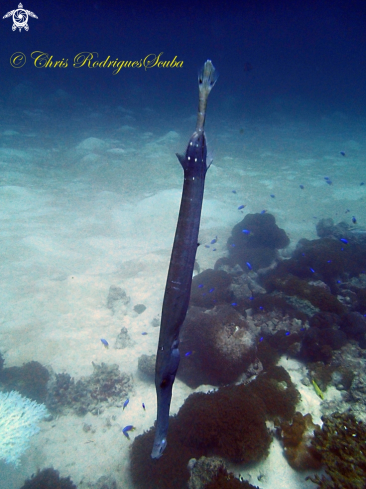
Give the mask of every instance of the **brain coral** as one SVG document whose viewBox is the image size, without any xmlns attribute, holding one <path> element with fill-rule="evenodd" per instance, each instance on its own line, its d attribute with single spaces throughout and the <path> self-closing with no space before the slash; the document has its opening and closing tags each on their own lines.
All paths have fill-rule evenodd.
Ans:
<svg viewBox="0 0 366 489">
<path fill-rule="evenodd" d="M 206 311 L 202 308 L 192 307 L 189 310 L 181 331 L 181 361 L 177 376 L 191 387 L 195 388 L 201 384 L 220 385 L 226 385 L 236 380 L 248 367 L 254 361 L 256 353 L 256 345 L 255 338 L 257 333 L 233 307 L 226 305 L 220 305 L 211 310 Z"/>
</svg>

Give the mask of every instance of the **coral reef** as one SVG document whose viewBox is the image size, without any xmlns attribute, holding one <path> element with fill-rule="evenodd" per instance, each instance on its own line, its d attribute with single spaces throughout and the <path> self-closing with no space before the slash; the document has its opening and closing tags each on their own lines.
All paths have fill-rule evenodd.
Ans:
<svg viewBox="0 0 366 489">
<path fill-rule="evenodd" d="M 150 455 L 154 440 L 155 430 L 151 429 L 142 435 L 136 436 L 130 448 L 130 469 L 132 481 L 135 487 L 139 489 L 162 489 L 183 488 L 189 479 L 189 471 L 187 467 L 188 463 L 191 458 L 198 458 L 203 455 L 197 449 L 193 449 L 182 445 L 177 435 L 176 428 L 178 423 L 176 417 L 171 417 L 169 424 L 168 444 L 169 448 L 164 451 L 164 455 L 158 460 L 153 460 Z"/>
<path fill-rule="evenodd" d="M 313 327 L 305 331 L 302 340 L 300 353 L 300 357 L 306 361 L 315 362 L 322 361 L 325 363 L 329 363 L 332 358 L 333 351 L 338 350 L 346 344 L 347 338 L 344 332 L 330 328 L 319 329 Z"/>
<path fill-rule="evenodd" d="M 338 239 L 346 239 L 349 243 L 358 244 L 366 244 L 366 233 L 352 227 L 343 221 L 335 225 L 333 219 L 329 218 L 326 218 L 319 221 L 316 226 L 317 235 L 320 237 L 328 237 Z"/>
<path fill-rule="evenodd" d="M 323 424 L 322 429 L 314 431 L 314 436 L 312 444 L 318 455 L 319 459 L 325 466 L 325 470 L 327 477 L 323 475 L 321 478 L 317 475 L 307 478 L 317 484 L 319 489 L 332 489 L 336 488 L 359 489 L 364 489 L 366 477 L 366 456 L 364 443 L 366 438 L 366 426 L 355 418 L 352 414 L 346 413 L 333 413 L 333 416 L 322 416 Z"/>
<path fill-rule="evenodd" d="M 138 362 L 138 370 L 147 376 L 151 378 L 154 377 L 155 373 L 156 354 L 148 355 L 144 354 L 139 357 Z"/>
<path fill-rule="evenodd" d="M 201 457 L 199 460 L 191 459 L 188 464 L 188 468 L 191 474 L 190 478 L 188 482 L 188 489 L 203 489 L 217 474 L 220 468 L 226 469 L 225 461 L 221 458 L 217 457 Z"/>
<path fill-rule="evenodd" d="M 289 245 L 289 239 L 284 231 L 276 225 L 274 216 L 268 213 L 262 214 L 256 214 L 247 214 L 241 222 L 234 226 L 231 237 L 229 237 L 227 244 L 229 252 L 229 260 L 232 265 L 239 264 L 243 270 L 250 268 L 256 271 L 263 268 L 269 267 L 276 258 L 276 249 L 282 249 Z"/>
<path fill-rule="evenodd" d="M 256 486 L 252 486 L 249 482 L 235 478 L 234 474 L 227 472 L 227 469 L 220 467 L 218 472 L 213 478 L 211 482 L 204 486 L 204 489 L 260 489 Z"/>
<path fill-rule="evenodd" d="M 218 457 L 202 457 L 198 460 L 192 459 L 189 462 L 189 468 L 191 472 L 191 476 L 188 483 L 188 489 L 250 489 L 259 489 L 245 481 L 235 478 L 233 474 L 228 472 L 226 465 L 224 460 Z"/>
<path fill-rule="evenodd" d="M 70 477 L 64 478 L 59 476 L 59 472 L 51 468 L 47 468 L 40 471 L 38 470 L 37 474 L 26 480 L 24 484 L 20 489 L 77 489 L 77 486 L 72 482 Z"/>
<path fill-rule="evenodd" d="M 72 409 L 77 415 L 84 415 L 88 412 L 95 414 L 102 413 L 105 407 L 113 405 L 121 407 L 128 394 L 132 388 L 132 380 L 129 375 L 121 373 L 117 364 L 111 365 L 104 364 L 98 365 L 93 363 L 94 372 L 90 376 L 81 378 L 75 382 L 73 378 L 68 374 L 63 373 L 53 375 L 48 387 L 47 406 L 51 411 L 61 413 L 68 409 Z"/>
<path fill-rule="evenodd" d="M 46 407 L 42 404 L 37 404 L 36 402 L 21 396 L 18 392 L 13 391 L 9 393 L 0 392 L 0 459 L 5 459 L 5 463 L 12 463 L 17 466 L 20 462 L 20 457 L 27 449 L 29 445 L 29 438 L 39 431 L 38 422 L 47 415 Z"/>
<path fill-rule="evenodd" d="M 189 396 L 178 413 L 178 431 L 181 442 L 184 446 L 193 447 L 202 450 L 202 454 L 213 453 L 217 456 L 222 457 L 235 463 L 240 463 L 259 460 L 266 455 L 271 439 L 265 424 L 266 416 L 265 406 L 261 399 L 251 393 L 245 385 L 225 387 L 214 393 L 209 394 L 195 393 Z"/>
<path fill-rule="evenodd" d="M 264 286 L 268 292 L 279 291 L 288 296 L 295 296 L 299 298 L 307 300 L 311 304 L 320 311 L 333 312 L 337 314 L 342 314 L 346 312 L 346 309 L 332 293 L 322 286 L 311 283 L 310 276 L 308 280 L 302 279 L 290 273 L 286 273 L 286 269 L 290 268 L 291 260 L 297 265 L 297 261 L 295 259 L 291 259 L 284 262 L 280 263 L 276 270 L 269 274 L 264 281 Z M 304 273 L 308 275 L 311 273 L 308 269 L 309 267 L 305 267 L 305 272 Z"/>
<path fill-rule="evenodd" d="M 358 312 L 351 312 L 343 316 L 341 326 L 342 331 L 346 334 L 348 338 L 356 340 L 362 348 L 366 349 L 366 321 L 365 317 Z"/>
<path fill-rule="evenodd" d="M 265 372 L 261 372 L 254 381 L 247 386 L 249 391 L 262 400 L 265 406 L 265 411 L 268 419 L 272 419 L 279 418 L 284 420 L 288 420 L 292 418 L 295 412 L 295 408 L 300 399 L 300 395 L 292 382 L 288 373 L 283 367 L 275 366 Z"/>
<path fill-rule="evenodd" d="M 50 376 L 48 370 L 38 362 L 32 361 L 25 364 L 21 367 L 15 367 L 4 368 L 0 370 L 0 383 L 6 391 L 17 390 L 23 395 L 39 403 L 45 402 L 47 394 L 47 383 Z"/>
<path fill-rule="evenodd" d="M 157 461 L 150 458 L 150 453 L 154 437 L 154 428 L 136 438 L 131 446 L 131 474 L 133 482 L 139 489 L 169 489 L 173 487 L 184 487 L 189 478 L 188 463 L 192 458 L 198 459 L 203 456 L 217 456 L 235 463 L 247 463 L 260 460 L 267 455 L 271 440 L 271 436 L 266 427 L 266 420 L 276 418 L 282 420 L 291 418 L 295 411 L 295 404 L 300 397 L 283 367 L 276 367 L 265 373 L 260 373 L 257 378 L 248 384 L 244 384 L 221 387 L 218 391 L 209 393 L 194 393 L 188 397 L 176 416 L 170 418 L 170 424 L 168 436 L 168 446 L 162 458 Z"/>
<path fill-rule="evenodd" d="M 222 270 L 217 270 L 207 269 L 194 277 L 192 283 L 190 301 L 190 306 L 202 307 L 207 309 L 215 307 L 216 304 L 231 303 L 233 300 L 233 295 L 230 289 L 230 287 L 232 280 L 229 274 Z"/>
<path fill-rule="evenodd" d="M 281 436 L 284 448 L 285 456 L 292 468 L 298 470 L 319 469 L 321 465 L 319 458 L 311 443 L 313 439 L 315 429 L 320 429 L 319 425 L 314 424 L 310 413 L 303 416 L 300 412 L 296 412 L 291 423 L 286 421 L 281 424 Z"/>
<path fill-rule="evenodd" d="M 195 388 L 201 384 L 220 385 L 228 384 L 236 380 L 248 367 L 255 360 L 256 346 L 256 334 L 258 333 L 254 327 L 250 327 L 243 317 L 232 307 L 225 305 L 220 305 L 211 310 L 206 311 L 202 308 L 190 307 L 187 316 L 180 333 L 181 349 L 181 361 L 177 376 L 191 387 Z"/>
</svg>

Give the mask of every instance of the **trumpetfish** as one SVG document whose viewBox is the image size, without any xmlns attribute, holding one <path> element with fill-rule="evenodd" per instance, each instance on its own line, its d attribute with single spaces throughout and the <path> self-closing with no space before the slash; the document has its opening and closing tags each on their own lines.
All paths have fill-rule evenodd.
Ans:
<svg viewBox="0 0 366 489">
<path fill-rule="evenodd" d="M 157 417 L 154 442 L 151 456 L 154 460 L 160 458 L 167 445 L 167 437 L 172 389 L 180 359 L 179 344 L 179 332 L 186 316 L 189 303 L 193 271 L 198 243 L 198 237 L 206 173 L 212 161 L 207 164 L 207 148 L 204 128 L 208 95 L 217 81 L 218 75 L 211 61 L 207 60 L 198 75 L 199 97 L 199 103 L 196 128 L 189 141 L 185 155 L 176 154 L 184 172 L 184 181 L 180 208 L 171 256 L 163 302 L 155 371 L 155 383 L 157 395 Z"/>
</svg>

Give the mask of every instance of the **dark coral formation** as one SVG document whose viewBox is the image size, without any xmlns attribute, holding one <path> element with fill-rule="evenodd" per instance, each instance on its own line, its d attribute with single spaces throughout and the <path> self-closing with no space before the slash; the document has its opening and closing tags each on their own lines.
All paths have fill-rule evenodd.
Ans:
<svg viewBox="0 0 366 489">
<path fill-rule="evenodd" d="M 233 301 L 233 295 L 230 290 L 230 286 L 232 282 L 231 276 L 223 270 L 217 270 L 207 269 L 193 278 L 191 290 L 190 305 L 195 306 L 202 307 L 207 309 L 212 308 L 219 304 L 230 303 Z"/>
<path fill-rule="evenodd" d="M 286 420 L 291 419 L 295 412 L 295 408 L 300 399 L 300 395 L 292 382 L 288 373 L 283 367 L 275 366 L 268 370 L 267 372 L 263 372 L 257 376 L 256 380 L 248 385 L 248 389 L 255 395 L 262 399 L 264 403 L 267 418 L 271 419 L 280 418 Z"/>
<path fill-rule="evenodd" d="M 332 489 L 336 488 L 359 489 L 365 489 L 366 471 L 366 455 L 365 450 L 366 428 L 365 424 L 357 420 L 352 414 L 344 413 L 336 413 L 327 417 L 322 417 L 323 425 L 321 430 L 316 430 L 312 444 L 318 455 L 319 459 L 325 466 L 325 471 L 327 475 L 320 478 L 318 475 L 308 478 L 313 482 L 317 484 L 319 489 Z"/>
<path fill-rule="evenodd" d="M 343 316 L 341 326 L 342 331 L 346 334 L 348 338 L 358 341 L 361 348 L 366 348 L 366 320 L 364 316 L 358 312 L 351 312 Z"/>
<path fill-rule="evenodd" d="M 230 473 L 224 468 L 219 468 L 218 473 L 214 477 L 211 482 L 204 486 L 204 489 L 260 489 L 256 486 L 252 486 L 249 482 L 235 478 L 234 474 Z"/>
<path fill-rule="evenodd" d="M 32 361 L 25 364 L 21 367 L 14 367 L 4 368 L 0 370 L 0 383 L 5 391 L 16 390 L 23 395 L 39 403 L 44 403 L 47 396 L 47 383 L 50 376 L 48 370 L 38 362 Z"/>
<path fill-rule="evenodd" d="M 191 459 L 188 464 L 188 468 L 191 474 L 190 478 L 188 482 L 188 489 L 202 489 L 217 475 L 218 471 L 222 468 L 226 469 L 226 463 L 222 458 L 218 457 L 206 457 L 202 456 L 199 460 Z"/>
<path fill-rule="evenodd" d="M 319 221 L 316 226 L 317 235 L 323 238 L 328 237 L 340 240 L 346 240 L 348 243 L 366 245 L 366 232 L 361 229 L 359 230 L 343 221 L 335 225 L 333 219 L 329 218 L 326 218 Z"/>
<path fill-rule="evenodd" d="M 264 280 L 264 285 L 268 292 L 278 291 L 285 296 L 295 296 L 307 301 L 319 311 L 335 313 L 339 315 L 344 314 L 350 306 L 358 307 L 360 301 L 356 293 L 352 292 L 346 284 L 352 277 L 356 277 L 366 269 L 366 253 L 363 245 L 351 243 L 345 244 L 342 240 L 331 238 L 323 238 L 315 240 L 300 240 L 291 258 L 280 263 L 276 269 Z"/>
<path fill-rule="evenodd" d="M 191 476 L 188 485 L 188 489 L 238 489 L 259 489 L 251 485 L 246 481 L 235 478 L 233 474 L 228 472 L 226 465 L 224 460 L 218 457 L 201 457 L 199 460 L 191 459 L 189 463 L 189 467 L 191 471 Z"/>
<path fill-rule="evenodd" d="M 156 354 L 148 355 L 144 354 L 139 357 L 138 362 L 138 370 L 149 378 L 153 378 L 155 374 L 155 372 Z"/>
<path fill-rule="evenodd" d="M 235 463 L 240 463 L 259 460 L 266 455 L 271 439 L 265 424 L 266 416 L 264 403 L 254 395 L 250 395 L 250 391 L 244 386 L 229 386 L 211 394 L 195 393 L 188 397 L 178 413 L 179 424 L 177 428 L 179 439 L 184 446 L 194 447 L 202 451 L 204 455 L 211 453 Z"/>
<path fill-rule="evenodd" d="M 355 375 L 353 371 L 340 363 L 339 361 L 334 361 L 328 364 L 325 364 L 321 361 L 314 363 L 309 363 L 307 366 L 309 373 L 309 377 L 314 381 L 324 393 L 329 385 L 334 385 L 341 390 L 349 390 L 352 384 Z"/>
<path fill-rule="evenodd" d="M 285 456 L 292 468 L 298 470 L 319 469 L 321 465 L 319 458 L 312 444 L 315 429 L 320 429 L 319 425 L 315 425 L 310 414 L 303 416 L 300 412 L 296 412 L 291 422 L 284 421 L 281 425 L 281 436 L 284 448 Z"/>
<path fill-rule="evenodd" d="M 276 249 L 286 248 L 290 241 L 284 230 L 279 228 L 276 223 L 274 216 L 271 214 L 247 214 L 241 222 L 240 222 L 232 229 L 230 238 L 228 240 L 227 245 L 229 252 L 229 263 L 233 266 L 237 264 L 244 270 L 251 269 L 256 271 L 270 266 L 276 257 Z"/>
<path fill-rule="evenodd" d="M 290 266 L 291 259 L 284 262 L 280 263 L 276 270 L 269 274 L 264 281 L 264 286 L 269 293 L 276 291 L 280 292 L 284 297 L 296 297 L 308 302 L 313 306 L 315 312 L 320 311 L 333 312 L 337 314 L 342 314 L 346 312 L 345 306 L 325 287 L 318 282 L 313 282 L 308 276 L 308 280 L 299 278 L 299 277 L 287 272 L 287 270 Z M 291 304 L 295 304 L 293 300 Z M 310 274 L 311 272 L 305 272 Z"/>
<path fill-rule="evenodd" d="M 64 478 L 59 476 L 59 472 L 52 468 L 48 468 L 41 471 L 38 470 L 37 474 L 26 480 L 24 484 L 20 489 L 77 489 L 77 486 L 71 481 L 70 477 Z"/>
<path fill-rule="evenodd" d="M 159 461 L 149 458 L 154 436 L 154 429 L 136 437 L 131 447 L 131 473 L 134 484 L 140 489 L 169 489 L 173 487 L 184 487 L 189 477 L 187 466 L 190 459 L 213 455 L 224 458 L 234 463 L 258 461 L 267 455 L 271 439 L 265 421 L 271 418 L 288 419 L 294 414 L 299 395 L 283 367 L 276 367 L 269 372 L 258 375 L 257 379 L 246 385 L 242 384 L 223 387 L 213 393 L 195 393 L 188 397 L 176 416 L 171 418 L 168 436 L 168 447 Z"/>
<path fill-rule="evenodd" d="M 230 306 L 226 305 L 207 311 L 201 308 L 190 307 L 180 335 L 181 347 L 181 360 L 178 372 L 178 377 L 191 387 L 195 388 L 201 384 L 220 385 L 228 384 L 236 380 L 248 367 L 255 360 L 256 346 L 255 338 L 256 332 L 248 324 L 242 316 Z"/>
<path fill-rule="evenodd" d="M 118 365 L 108 365 L 104 363 L 98 365 L 93 363 L 94 372 L 90 376 L 82 378 L 76 381 L 68 374 L 63 373 L 54 375 L 50 382 L 46 404 L 50 411 L 61 413 L 68 409 L 72 409 L 77 415 L 85 415 L 88 411 L 95 415 L 102 412 L 106 406 L 116 405 L 121 407 L 132 388 L 132 380 L 130 376 L 126 374 L 120 373 Z"/>
<path fill-rule="evenodd" d="M 247 214 L 244 219 L 233 228 L 231 237 L 228 240 L 229 260 L 232 265 L 239 264 L 243 270 L 250 268 L 254 270 L 269 267 L 276 257 L 276 249 L 282 249 L 289 245 L 289 239 L 284 230 L 279 228 L 276 224 L 274 216 L 268 213 L 262 214 L 258 213 L 256 214 Z"/>
</svg>

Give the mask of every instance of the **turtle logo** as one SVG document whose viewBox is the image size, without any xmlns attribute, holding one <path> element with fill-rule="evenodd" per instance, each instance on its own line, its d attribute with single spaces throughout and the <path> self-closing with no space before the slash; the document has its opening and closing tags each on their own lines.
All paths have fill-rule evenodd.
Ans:
<svg viewBox="0 0 366 489">
<path fill-rule="evenodd" d="M 29 16 L 37 19 L 39 18 L 32 12 L 28 10 L 23 9 L 23 5 L 19 2 L 18 9 L 8 12 L 5 16 L 4 14 L 3 19 L 7 18 L 11 16 L 12 16 L 13 20 L 12 30 L 15 31 L 18 27 L 20 32 L 23 27 L 27 32 L 29 29 L 28 22 L 28 18 Z"/>
</svg>

